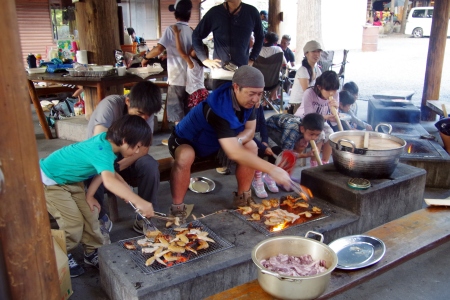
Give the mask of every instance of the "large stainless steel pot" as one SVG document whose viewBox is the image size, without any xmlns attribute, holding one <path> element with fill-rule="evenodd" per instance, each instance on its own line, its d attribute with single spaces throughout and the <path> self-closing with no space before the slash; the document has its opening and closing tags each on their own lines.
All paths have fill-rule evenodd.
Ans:
<svg viewBox="0 0 450 300">
<path fill-rule="evenodd" d="M 323 236 L 319 233 L 311 231 L 307 233 L 305 238 L 296 236 L 283 236 L 270 238 L 261 242 L 255 246 L 252 252 L 252 260 L 258 268 L 258 280 L 261 287 L 265 291 L 278 299 L 312 299 L 316 298 L 322 294 L 328 286 L 331 274 L 337 265 L 338 259 L 334 251 L 323 242 Z M 297 277 L 289 276 L 284 276 L 274 272 L 270 271 L 261 265 L 260 260 L 268 258 L 280 254 L 286 254 L 294 256 L 298 256 L 310 254 L 314 260 L 326 260 L 327 271 L 318 275 Z M 312 233 L 322 236 L 320 242 L 306 237 Z"/>
<path fill-rule="evenodd" d="M 329 142 L 332 148 L 332 156 L 335 167 L 341 172 L 352 177 L 361 177 L 369 179 L 382 178 L 388 178 L 393 172 L 397 165 L 406 145 L 406 141 L 398 137 L 390 135 L 393 127 L 389 124 L 381 123 L 376 127 L 374 132 L 369 132 L 369 139 L 370 141 L 368 149 L 364 148 L 362 143 L 365 132 L 356 130 L 336 132 L 330 135 Z M 377 132 L 379 126 L 387 126 L 389 129 L 389 134 Z"/>
</svg>

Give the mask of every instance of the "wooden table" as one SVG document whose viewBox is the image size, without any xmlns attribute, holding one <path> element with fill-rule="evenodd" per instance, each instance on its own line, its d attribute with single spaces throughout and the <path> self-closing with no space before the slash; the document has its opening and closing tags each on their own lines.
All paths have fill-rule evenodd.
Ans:
<svg viewBox="0 0 450 300">
<path fill-rule="evenodd" d="M 52 73 L 30 74 L 27 75 L 29 93 L 45 135 L 47 139 L 53 138 L 51 131 L 47 123 L 46 118 L 39 101 L 38 94 L 32 81 L 41 82 L 48 82 L 64 84 L 79 85 L 84 87 L 96 89 L 96 99 L 90 99 L 90 101 L 85 101 L 85 108 L 87 116 L 89 116 L 95 108 L 99 101 L 105 97 L 108 87 L 121 85 L 129 83 L 144 81 L 155 78 L 161 78 L 167 76 L 167 72 L 163 72 L 155 75 L 150 75 L 144 78 L 136 75 L 128 74 L 124 76 L 113 75 L 102 77 L 78 77 L 68 76 L 68 73 Z"/>
<path fill-rule="evenodd" d="M 414 91 L 398 90 L 385 90 L 372 95 L 376 99 L 400 99 L 411 100 L 415 92 Z"/>
<path fill-rule="evenodd" d="M 357 270 L 342 270 L 336 269 L 332 272 L 329 285 L 326 290 L 318 299 L 328 299 L 382 274 L 409 260 L 450 241 L 450 210 L 446 207 L 436 207 L 431 206 L 411 213 L 396 220 L 387 223 L 365 233 L 365 234 L 379 238 L 386 244 L 386 252 L 383 258 L 377 263 L 372 266 Z M 263 300 L 273 300 L 274 298 L 263 290 L 256 279 L 250 282 L 230 289 L 209 297 L 205 300 L 250 300 L 254 299 Z"/>
<path fill-rule="evenodd" d="M 426 103 L 427 107 L 428 107 L 434 112 L 441 116 L 447 117 L 449 116 L 444 116 L 443 110 L 442 109 L 442 105 L 444 104 L 446 108 L 447 112 L 447 115 L 450 111 L 450 103 L 446 103 L 442 101 L 436 100 L 427 100 Z"/>
</svg>

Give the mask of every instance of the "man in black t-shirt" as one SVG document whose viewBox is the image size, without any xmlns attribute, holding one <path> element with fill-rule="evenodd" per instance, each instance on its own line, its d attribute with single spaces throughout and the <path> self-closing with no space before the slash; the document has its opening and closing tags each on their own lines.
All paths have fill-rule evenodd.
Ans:
<svg viewBox="0 0 450 300">
<path fill-rule="evenodd" d="M 283 35 L 280 43 L 278 46 L 282 49 L 287 62 L 290 63 L 291 67 L 294 67 L 295 63 L 295 56 L 293 52 L 288 48 L 290 44 L 291 38 L 289 35 Z"/>
</svg>

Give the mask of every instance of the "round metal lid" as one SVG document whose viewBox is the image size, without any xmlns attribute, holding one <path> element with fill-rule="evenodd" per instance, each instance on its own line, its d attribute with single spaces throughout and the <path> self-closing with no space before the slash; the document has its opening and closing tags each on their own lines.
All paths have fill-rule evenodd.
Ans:
<svg viewBox="0 0 450 300">
<path fill-rule="evenodd" d="M 350 179 L 349 179 L 348 183 L 347 183 L 349 187 L 356 189 L 368 189 L 371 185 L 370 181 L 366 179 L 360 178 L 352 178 Z"/>
</svg>

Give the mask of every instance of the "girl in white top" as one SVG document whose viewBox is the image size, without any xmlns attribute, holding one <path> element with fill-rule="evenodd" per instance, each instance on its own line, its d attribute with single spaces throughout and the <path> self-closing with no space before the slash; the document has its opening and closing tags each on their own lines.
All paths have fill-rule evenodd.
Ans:
<svg viewBox="0 0 450 300">
<path fill-rule="evenodd" d="M 180 55 L 186 62 L 188 66 L 187 70 L 186 79 L 186 91 L 189 95 L 188 102 L 188 107 L 191 108 L 195 106 L 199 103 L 207 98 L 209 94 L 207 90 L 204 85 L 204 72 L 203 65 L 198 59 L 195 54 L 195 52 L 191 47 L 190 55 L 186 54 L 181 43 L 179 33 L 180 35 L 180 31 L 176 25 L 173 25 L 172 28 L 174 32 L 175 36 L 176 47 Z M 208 49 L 205 44 L 205 50 L 208 54 Z"/>
<path fill-rule="evenodd" d="M 302 101 L 303 94 L 306 89 L 311 86 L 314 86 L 317 77 L 319 77 L 322 73 L 317 64 L 318 60 L 319 61 L 322 49 L 321 45 L 317 41 L 311 40 L 305 44 L 303 49 L 305 57 L 302 61 L 302 66 L 297 70 L 293 85 L 291 90 L 290 99 L 289 104 L 290 102 L 292 114 L 296 112 Z"/>
</svg>

